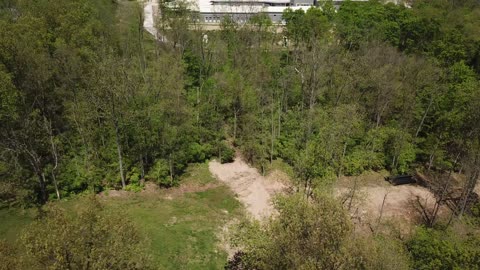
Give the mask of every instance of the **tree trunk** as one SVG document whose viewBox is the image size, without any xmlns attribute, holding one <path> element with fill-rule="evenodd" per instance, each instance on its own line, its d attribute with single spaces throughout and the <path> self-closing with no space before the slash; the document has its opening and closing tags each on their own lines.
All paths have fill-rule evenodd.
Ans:
<svg viewBox="0 0 480 270">
<path fill-rule="evenodd" d="M 126 182 L 124 172 L 123 163 L 122 148 L 120 142 L 120 138 L 118 124 L 116 120 L 114 121 L 115 129 L 115 135 L 117 151 L 119 164 L 119 171 L 121 178 L 122 185 L 122 189 L 125 189 L 126 185 Z"/>
<path fill-rule="evenodd" d="M 169 165 L 170 177 L 170 185 L 173 186 L 173 179 L 174 181 L 173 174 L 173 163 L 170 155 Z"/>
<path fill-rule="evenodd" d="M 48 199 L 46 189 L 46 183 L 45 174 L 42 172 L 40 172 L 38 176 L 39 177 L 40 191 L 41 195 L 41 199 L 43 203 L 46 203 Z"/>
<path fill-rule="evenodd" d="M 59 200 L 61 199 L 61 198 L 57 182 L 56 177 L 54 171 L 52 171 L 52 177 L 56 193 L 58 201 Z"/>
<path fill-rule="evenodd" d="M 55 174 L 55 172 L 58 166 L 58 156 L 54 139 L 52 127 L 50 120 L 49 122 L 45 116 L 44 118 L 45 126 L 50 137 L 51 150 L 53 158 L 54 158 L 54 165 L 51 172 L 53 182 L 55 190 L 57 197 L 58 200 L 60 200 L 60 194 Z"/>
<path fill-rule="evenodd" d="M 459 216 L 460 219 L 463 215 L 466 209 L 470 197 L 473 192 L 477 182 L 478 182 L 478 178 L 480 173 L 478 170 L 475 170 L 469 178 L 465 186 L 464 190 L 460 207 Z"/>
<path fill-rule="evenodd" d="M 426 110 L 425 111 L 423 115 L 420 123 L 417 129 L 415 136 L 415 138 L 418 136 L 419 132 L 420 132 L 425 120 L 431 106 L 433 102 L 433 95 L 430 99 L 429 103 Z"/>
<path fill-rule="evenodd" d="M 274 144 L 275 140 L 275 118 L 274 111 L 275 113 L 274 105 L 274 101 L 273 103 L 274 98 L 272 96 L 272 101 L 271 118 L 271 141 L 270 158 L 270 165 L 273 161 Z"/>
<path fill-rule="evenodd" d="M 347 142 L 344 143 L 344 147 L 343 149 L 341 161 L 337 176 L 340 176 L 343 172 L 343 168 L 344 162 L 347 146 Z"/>
<path fill-rule="evenodd" d="M 236 140 L 237 126 L 237 111 L 238 110 L 234 109 L 234 123 L 233 138 L 233 139 L 234 144 Z"/>
<path fill-rule="evenodd" d="M 382 204 L 379 216 L 377 220 L 377 229 L 380 225 L 383 214 L 385 204 L 387 196 L 388 196 L 388 194 L 387 192 L 384 196 L 382 203 Z M 377 231 L 379 230 L 375 230 Z"/>
</svg>

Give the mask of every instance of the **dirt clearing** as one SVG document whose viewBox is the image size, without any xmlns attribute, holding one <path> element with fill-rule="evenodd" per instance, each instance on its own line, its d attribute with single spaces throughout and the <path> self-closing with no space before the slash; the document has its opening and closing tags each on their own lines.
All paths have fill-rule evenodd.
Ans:
<svg viewBox="0 0 480 270">
<path fill-rule="evenodd" d="M 263 177 L 256 169 L 251 167 L 240 158 L 238 156 L 233 163 L 222 164 L 216 160 L 209 162 L 209 170 L 218 180 L 224 183 L 231 188 L 233 192 L 237 195 L 238 200 L 243 204 L 250 215 L 254 218 L 260 220 L 265 217 L 269 216 L 273 213 L 274 209 L 272 205 L 271 200 L 274 194 L 282 191 L 285 187 L 285 185 L 279 182 Z"/>
<path fill-rule="evenodd" d="M 358 177 L 343 177 L 339 182 L 335 190 L 336 196 L 341 199 L 346 207 L 350 211 L 355 222 L 361 223 L 380 222 L 380 219 L 388 219 L 397 221 L 401 221 L 405 225 L 412 225 L 418 222 L 420 217 L 418 210 L 420 204 L 427 209 L 432 209 L 435 203 L 435 197 L 428 189 L 417 185 L 402 185 L 394 186 L 385 181 L 382 174 L 376 173 L 370 173 L 370 174 Z M 355 181 L 357 181 L 357 185 L 354 189 Z"/>
</svg>

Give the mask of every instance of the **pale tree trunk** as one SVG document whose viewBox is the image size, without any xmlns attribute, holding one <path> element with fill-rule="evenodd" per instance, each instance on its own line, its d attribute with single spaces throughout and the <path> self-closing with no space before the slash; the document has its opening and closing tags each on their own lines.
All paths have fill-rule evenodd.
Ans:
<svg viewBox="0 0 480 270">
<path fill-rule="evenodd" d="M 56 146 L 54 140 L 53 132 L 51 124 L 52 123 L 45 118 L 47 117 L 44 117 L 45 127 L 46 128 L 48 133 L 49 133 L 51 149 L 52 155 L 54 159 L 54 165 L 51 172 L 53 182 L 57 198 L 59 201 L 61 198 L 59 190 L 55 172 L 58 167 L 58 155 Z"/>
<path fill-rule="evenodd" d="M 126 189 L 126 181 L 124 172 L 123 159 L 122 148 L 120 136 L 119 120 L 116 107 L 115 98 L 113 93 L 110 93 L 111 116 L 111 120 L 114 128 L 115 136 L 115 140 L 117 151 L 118 160 L 119 166 L 119 172 L 121 177 L 122 189 Z"/>
<path fill-rule="evenodd" d="M 383 217 L 384 208 L 387 196 L 388 196 L 388 194 L 387 192 L 384 196 L 382 203 L 382 206 L 381 207 L 379 216 L 377 220 L 377 224 L 376 228 L 375 233 L 378 232 L 378 229 L 381 223 L 382 215 Z"/>
<path fill-rule="evenodd" d="M 40 166 L 40 162 L 30 151 L 29 154 L 32 158 L 30 162 L 39 180 L 40 193 L 42 202 L 45 203 L 47 202 L 46 184 L 46 180 L 45 175 L 42 168 Z"/>
<path fill-rule="evenodd" d="M 342 153 L 341 162 L 338 172 L 337 176 L 341 176 L 341 175 L 343 172 L 344 161 L 346 153 L 347 146 L 347 142 L 344 142 L 343 152 Z"/>
<path fill-rule="evenodd" d="M 274 116 L 275 111 L 274 104 L 275 104 L 274 99 L 275 101 L 273 91 L 272 92 L 271 117 L 271 140 L 270 159 L 270 163 L 274 162 L 273 161 L 274 144 L 275 140 L 275 114 Z"/>
<path fill-rule="evenodd" d="M 114 120 L 115 130 L 115 136 L 117 152 L 118 156 L 119 166 L 119 171 L 121 178 L 122 185 L 122 189 L 125 189 L 126 185 L 126 182 L 124 173 L 123 162 L 122 149 L 120 141 L 119 127 L 118 126 L 117 120 Z"/>
<path fill-rule="evenodd" d="M 428 115 L 428 113 L 433 102 L 433 95 L 430 99 L 429 103 L 426 110 L 425 111 L 423 115 L 420 123 L 417 129 L 415 136 L 415 138 L 419 136 L 418 135 L 421 130 L 427 115 Z"/>
<path fill-rule="evenodd" d="M 432 166 L 433 166 L 434 161 L 435 157 L 435 153 L 439 147 L 439 142 L 437 142 L 442 140 L 442 136 L 440 136 L 440 137 L 436 143 L 430 155 L 429 156 L 429 160 L 427 169 L 430 171 Z M 455 161 L 455 165 L 456 164 L 459 156 L 457 154 L 457 157 Z"/>
<path fill-rule="evenodd" d="M 43 166 L 41 158 L 36 152 L 29 147 L 28 142 L 19 139 L 16 134 L 12 129 L 9 135 L 10 135 L 8 139 L 12 147 L 11 151 L 13 152 L 26 154 L 28 157 L 27 159 L 39 181 L 40 196 L 42 203 L 47 203 L 46 181 L 45 176 L 43 170 Z"/>
<path fill-rule="evenodd" d="M 29 161 L 32 166 L 33 169 L 39 180 L 40 193 L 42 202 L 46 203 L 48 199 L 47 197 L 46 186 L 46 180 L 45 175 L 43 171 L 43 167 L 41 163 L 41 158 L 33 151 L 28 150 L 25 146 L 24 152 L 28 154 L 29 155 L 31 159 Z"/>
</svg>

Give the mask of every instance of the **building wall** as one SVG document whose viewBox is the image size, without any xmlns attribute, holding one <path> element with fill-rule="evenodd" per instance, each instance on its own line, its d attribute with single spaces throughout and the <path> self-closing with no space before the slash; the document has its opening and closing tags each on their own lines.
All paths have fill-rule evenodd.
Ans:
<svg viewBox="0 0 480 270">
<path fill-rule="evenodd" d="M 257 14 L 251 13 L 200 13 L 200 14 L 199 18 L 201 22 L 210 23 L 220 23 L 222 20 L 224 16 L 228 16 L 232 17 L 233 20 L 239 23 L 244 23 L 248 22 L 249 18 Z M 267 13 L 273 23 L 280 23 L 282 20 L 282 13 Z"/>
<path fill-rule="evenodd" d="M 293 0 L 292 3 L 293 6 L 313 6 L 314 4 L 314 0 Z"/>
<path fill-rule="evenodd" d="M 309 7 L 326 0 L 196 0 L 202 4 L 199 10 L 200 17 L 199 20 L 206 23 L 220 23 L 224 16 L 231 16 L 233 20 L 239 23 L 244 23 L 248 21 L 250 17 L 261 12 L 265 12 L 274 23 L 281 23 L 283 10 L 289 7 L 295 10 L 298 9 L 302 9 L 306 11 Z M 344 0 L 333 0 L 334 7 L 338 8 Z M 368 1 L 366 0 L 350 0 L 353 1 Z M 397 0 L 389 0 L 393 2 Z"/>
</svg>

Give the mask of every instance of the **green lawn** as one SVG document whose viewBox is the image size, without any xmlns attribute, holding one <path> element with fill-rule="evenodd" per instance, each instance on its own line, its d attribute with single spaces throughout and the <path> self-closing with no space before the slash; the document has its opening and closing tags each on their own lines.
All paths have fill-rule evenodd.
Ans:
<svg viewBox="0 0 480 270">
<path fill-rule="evenodd" d="M 108 198 L 104 201 L 105 206 L 115 214 L 126 215 L 137 224 L 139 231 L 143 233 L 148 240 L 150 251 L 154 262 L 158 269 L 223 269 L 228 254 L 219 247 L 218 234 L 226 223 L 233 218 L 240 218 L 242 214 L 242 208 L 229 189 L 219 183 L 212 188 L 204 191 L 183 193 L 172 190 L 162 190 L 158 193 L 146 195 L 139 193 L 130 195 L 126 197 Z M 34 211 L 30 210 L 22 214 L 18 211 L 8 210 L 0 210 L 0 239 L 14 240 L 20 233 L 21 229 L 32 220 Z M 192 185 L 199 186 L 217 182 L 208 171 L 208 164 L 192 164 L 181 181 L 181 185 Z M 74 209 L 76 204 L 80 203 L 82 199 L 78 198 L 65 201 L 57 202 L 66 209 Z M 174 196 L 167 196 L 174 193 Z"/>
</svg>

